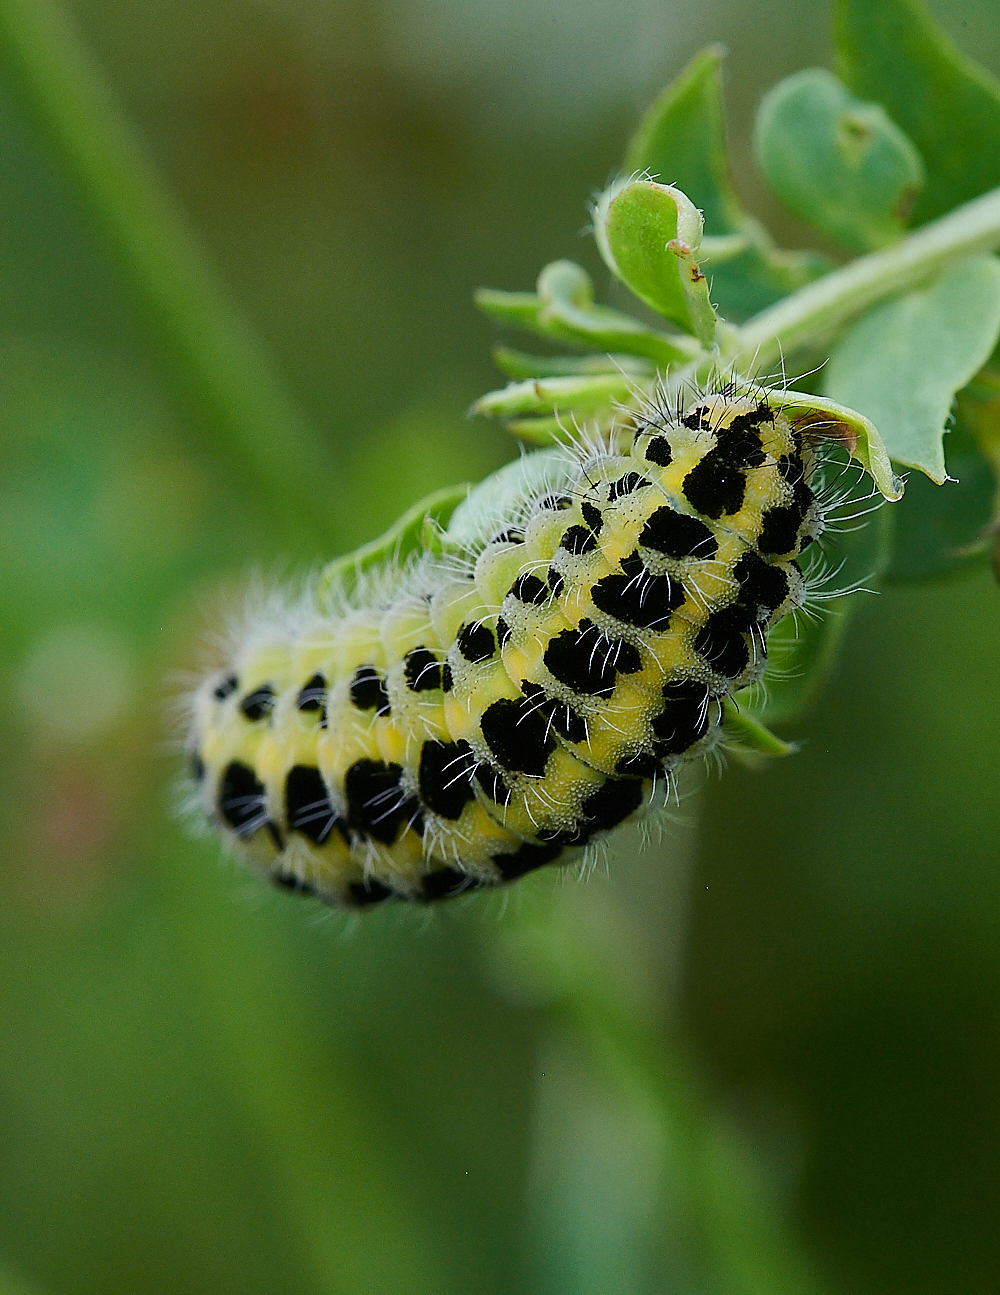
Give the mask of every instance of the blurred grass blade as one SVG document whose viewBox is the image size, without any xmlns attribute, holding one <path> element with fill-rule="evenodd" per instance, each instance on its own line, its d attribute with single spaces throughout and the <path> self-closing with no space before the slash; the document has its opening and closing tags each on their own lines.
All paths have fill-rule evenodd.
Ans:
<svg viewBox="0 0 1000 1295">
<path fill-rule="evenodd" d="M 218 1058 L 227 1068 L 270 1163 L 277 1190 L 273 1207 L 296 1242 L 317 1293 L 363 1292 L 379 1295 L 439 1295 L 443 1276 L 379 1145 L 379 1121 L 335 1037 L 331 1047 L 330 1026 L 311 1013 L 308 983 L 302 979 L 301 954 L 279 911 L 239 907 L 220 870 L 193 851 L 179 870 L 174 858 L 168 893 L 178 951 L 193 978 L 210 1023 Z"/>
<path fill-rule="evenodd" d="M 0 1295 L 42 1295 L 41 1288 L 33 1283 L 29 1284 L 14 1276 L 6 1265 L 0 1265 Z"/>
<path fill-rule="evenodd" d="M 837 72 L 857 95 L 880 102 L 919 149 L 927 169 L 927 183 L 913 210 L 915 223 L 928 221 L 1000 184 L 1000 83 L 985 69 L 959 51 L 917 0 L 837 0 L 834 13 Z"/>
<path fill-rule="evenodd" d="M 557 1295 L 648 1295 L 653 1271 L 668 1290 L 671 1264 L 655 1264 L 662 1228 L 657 1206 L 660 1195 L 664 1149 L 655 1110 L 633 1099 L 596 1060 L 581 1049 L 576 1034 L 561 1025 L 544 1036 L 539 1060 L 529 1198 L 530 1249 L 538 1279 L 529 1288 Z"/>
<path fill-rule="evenodd" d="M 628 147 L 623 167 L 624 174 L 646 173 L 664 183 L 677 186 L 703 213 L 706 238 L 738 236 L 747 239 L 748 249 L 725 260 L 713 258 L 710 247 L 704 248 L 705 269 L 711 280 L 711 295 L 726 318 L 744 319 L 824 272 L 831 264 L 823 257 L 811 252 L 787 252 L 777 248 L 764 227 L 744 210 L 731 179 L 727 152 L 721 80 L 722 47 L 715 44 L 698 53 L 646 112 Z"/>
<path fill-rule="evenodd" d="M 127 118 L 68 11 L 56 0 L 0 0 L 0 67 L 27 116 L 40 129 L 84 203 L 108 237 L 115 254 L 147 310 L 175 370 L 179 388 L 207 418 L 224 451 L 256 488 L 258 506 L 274 513 L 288 530 L 314 536 L 324 531 L 323 517 L 301 507 L 307 483 L 315 483 L 329 472 L 328 449 L 288 396 L 260 339 L 229 296 L 199 238 L 162 179 L 141 137 Z"/>
<path fill-rule="evenodd" d="M 773 192 L 800 218 L 854 251 L 868 251 L 895 241 L 903 235 L 906 220 L 925 179 L 923 163 L 913 144 L 878 104 L 857 99 L 827 69 L 809 68 L 790 76 L 769 91 L 759 108 L 755 129 L 755 152 L 760 166 Z"/>
<path fill-rule="evenodd" d="M 842 336 L 832 352 L 824 383 L 828 395 L 860 412 L 876 424 L 893 461 L 918 468 L 939 485 L 947 480 L 943 439 L 954 396 L 986 362 L 994 348 L 1000 328 L 1000 259 L 990 255 L 967 258 L 955 265 L 931 285 L 877 307 Z"/>
</svg>

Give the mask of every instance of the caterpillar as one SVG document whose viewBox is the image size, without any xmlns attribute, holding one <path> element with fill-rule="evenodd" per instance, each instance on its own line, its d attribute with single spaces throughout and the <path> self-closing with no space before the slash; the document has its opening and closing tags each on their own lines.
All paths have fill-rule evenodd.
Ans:
<svg viewBox="0 0 1000 1295">
<path fill-rule="evenodd" d="M 778 391 L 731 383 L 673 407 L 665 395 L 618 419 L 612 429 L 529 455 L 477 489 L 459 506 L 435 549 L 368 574 L 355 589 L 314 590 L 295 609 L 242 629 L 223 668 L 205 677 L 190 699 L 187 747 L 193 772 L 195 802 L 247 864 L 277 885 L 355 910 L 395 899 L 428 902 L 507 882 L 580 850 L 625 822 L 653 812 L 674 789 L 680 765 L 711 752 L 721 740 L 723 699 L 762 678 L 770 628 L 805 601 L 807 583 L 797 559 L 824 528 L 824 511 L 814 489 L 818 435 L 802 411 L 786 411 Z"/>
</svg>

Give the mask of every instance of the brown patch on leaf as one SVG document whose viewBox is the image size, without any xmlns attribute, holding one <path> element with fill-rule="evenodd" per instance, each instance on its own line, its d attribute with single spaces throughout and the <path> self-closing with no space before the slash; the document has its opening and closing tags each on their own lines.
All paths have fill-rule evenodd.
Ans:
<svg viewBox="0 0 1000 1295">
<path fill-rule="evenodd" d="M 793 427 L 799 433 L 810 443 L 833 442 L 842 446 L 853 456 L 857 446 L 857 431 L 848 424 L 831 416 L 824 411 L 805 412 L 790 419 Z"/>
</svg>

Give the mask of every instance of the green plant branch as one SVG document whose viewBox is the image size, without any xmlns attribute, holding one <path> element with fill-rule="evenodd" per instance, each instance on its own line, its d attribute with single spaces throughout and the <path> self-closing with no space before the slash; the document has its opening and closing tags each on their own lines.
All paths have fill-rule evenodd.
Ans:
<svg viewBox="0 0 1000 1295">
<path fill-rule="evenodd" d="M 1000 247 L 1000 187 L 960 207 L 889 248 L 864 256 L 810 283 L 756 315 L 724 340 L 723 360 L 728 363 L 739 359 L 762 372 L 802 345 L 822 341 L 849 320 L 888 298 L 915 288 L 956 260 Z"/>
<path fill-rule="evenodd" d="M 305 484 L 330 475 L 327 449 L 315 429 L 305 420 L 274 371 L 267 350 L 228 293 L 199 238 L 160 175 L 138 131 L 132 125 L 70 15 L 57 0 L 0 0 L 0 64 L 22 110 L 42 133 L 93 218 L 101 225 L 170 355 L 180 389 L 197 407 L 228 457 L 242 465 L 256 488 L 262 505 L 294 531 L 305 531 L 299 501 Z"/>
</svg>

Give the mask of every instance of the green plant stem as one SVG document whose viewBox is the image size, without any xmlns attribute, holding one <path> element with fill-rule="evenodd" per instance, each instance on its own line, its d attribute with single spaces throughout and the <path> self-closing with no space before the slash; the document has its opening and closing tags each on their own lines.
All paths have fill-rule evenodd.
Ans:
<svg viewBox="0 0 1000 1295">
<path fill-rule="evenodd" d="M 261 506 L 297 532 L 304 529 L 300 504 L 305 486 L 330 475 L 326 446 L 297 408 L 274 371 L 269 354 L 240 310 L 233 304 L 202 243 L 157 170 L 138 131 L 131 124 L 73 20 L 57 0 L 0 0 L 0 64 L 22 110 L 41 131 L 92 217 L 102 226 L 172 361 L 179 388 L 205 418 L 206 430 L 217 438 L 225 455 L 240 464 L 259 494 Z"/>
<path fill-rule="evenodd" d="M 751 360 L 758 371 L 765 371 L 786 355 L 804 344 L 820 342 L 849 320 L 883 300 L 915 288 L 958 258 L 993 250 L 1000 245 L 1000 187 L 960 207 L 889 248 L 864 256 L 809 284 L 755 316 L 729 337 L 723 359 L 728 362 L 741 358 L 744 364 Z"/>
<path fill-rule="evenodd" d="M 611 1001 L 600 986 L 572 988 L 562 1004 L 565 1014 L 620 1083 L 654 1108 L 670 1157 L 674 1185 L 702 1257 L 710 1290 L 731 1295 L 823 1295 L 827 1288 L 816 1267 L 787 1226 L 759 1164 L 726 1121 L 711 1110 L 682 1045 L 676 1039 L 660 1040 Z"/>
<path fill-rule="evenodd" d="M 827 1287 L 817 1267 L 787 1224 L 782 1204 L 761 1162 L 730 1122 L 717 1111 L 696 1064 L 667 1011 L 668 1023 L 663 1022 L 663 999 L 650 999 L 630 954 L 623 954 L 623 939 L 643 940 L 642 926 L 580 921 L 552 889 L 530 890 L 510 929 L 514 939 L 507 945 L 508 967 L 547 999 L 586 1049 L 639 1107 L 653 1111 L 664 1150 L 664 1208 L 679 1204 L 695 1257 L 714 1295 L 825 1295 Z"/>
</svg>

